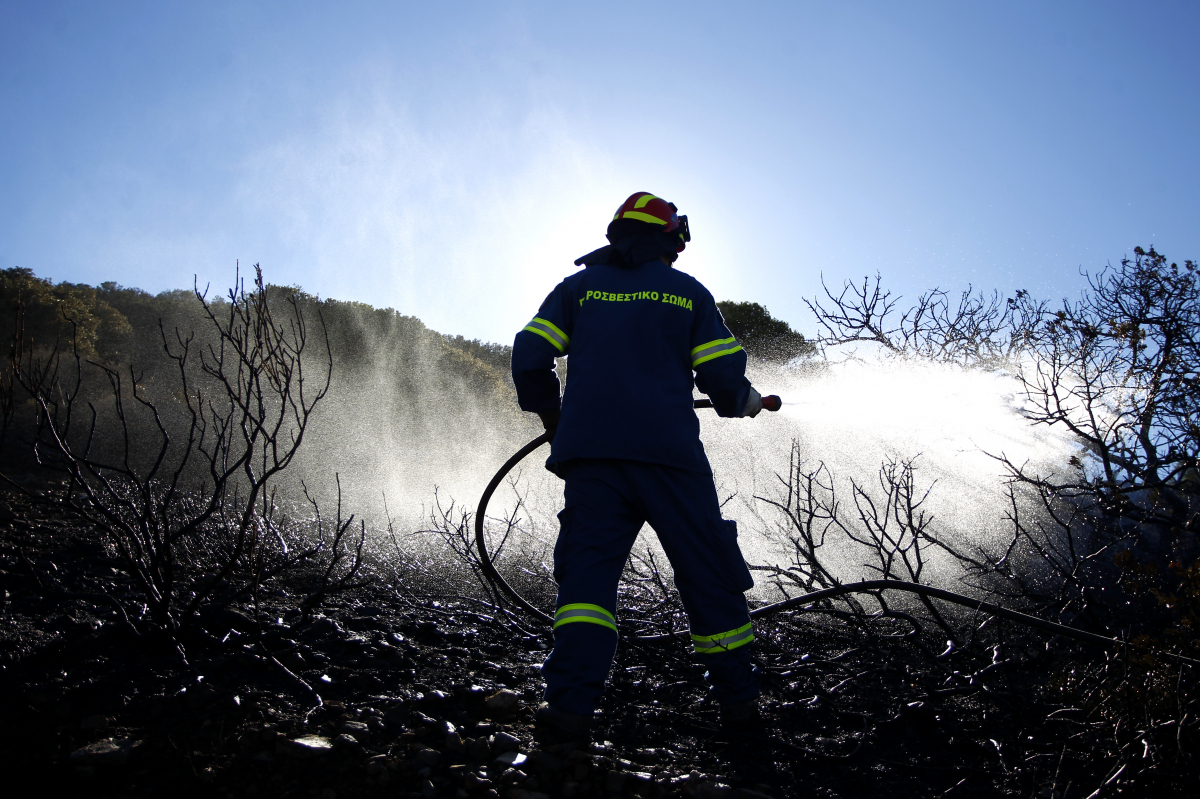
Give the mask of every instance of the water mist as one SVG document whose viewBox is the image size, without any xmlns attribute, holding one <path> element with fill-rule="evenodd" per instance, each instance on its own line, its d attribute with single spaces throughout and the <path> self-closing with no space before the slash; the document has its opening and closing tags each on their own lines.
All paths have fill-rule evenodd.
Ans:
<svg viewBox="0 0 1200 799">
<path fill-rule="evenodd" d="M 863 496 L 880 503 L 883 493 L 876 475 L 886 461 L 912 461 L 919 493 L 929 490 L 924 509 L 937 536 L 960 549 L 995 548 L 1011 532 L 1005 515 L 1010 509 L 1003 465 L 994 456 L 1002 455 L 1042 472 L 1061 471 L 1076 448 L 1068 439 L 1045 426 L 1034 426 L 1022 415 L 1023 399 L 1018 383 L 1008 375 L 928 362 L 885 360 L 853 360 L 807 369 L 756 366 L 749 373 L 758 389 L 785 397 L 783 410 L 749 419 L 722 419 L 709 410 L 699 410 L 702 440 L 711 462 L 725 516 L 738 521 L 741 546 L 750 564 L 788 566 L 792 555 L 790 543 L 779 533 L 779 512 L 758 498 L 779 498 L 794 448 L 808 469 L 824 465 L 847 524 L 857 521 L 850 481 L 863 488 Z M 546 560 L 558 528 L 555 516 L 562 503 L 562 482 L 541 468 L 549 448 L 542 448 L 528 457 L 489 507 L 489 516 L 499 518 L 511 512 L 520 496 L 520 549 Z M 465 459 L 456 478 L 439 486 L 457 499 L 473 502 L 492 471 L 504 461 L 495 434 L 481 439 L 479 456 Z M 831 533 L 821 554 L 824 562 L 842 582 L 881 576 L 865 565 L 869 559 L 861 546 Z M 922 581 L 960 591 L 961 566 L 951 558 L 932 552 Z M 646 527 L 634 549 L 662 555 L 651 530 Z M 754 593 L 763 600 L 778 596 L 767 579 L 760 579 Z"/>
</svg>

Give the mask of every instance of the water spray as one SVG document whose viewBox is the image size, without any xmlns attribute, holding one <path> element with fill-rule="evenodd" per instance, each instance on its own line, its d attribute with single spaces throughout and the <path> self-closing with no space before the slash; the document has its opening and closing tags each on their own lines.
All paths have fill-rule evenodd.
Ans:
<svg viewBox="0 0 1200 799">
<path fill-rule="evenodd" d="M 1008 609 L 985 601 L 926 585 L 904 581 L 884 579 L 848 583 L 813 592 L 754 609 L 749 614 L 752 619 L 768 617 L 782 611 L 796 609 L 836 597 L 854 593 L 872 593 L 884 590 L 896 590 L 939 599 L 1053 634 L 1059 635 L 1109 650 L 1121 650 L 1125 645 L 1124 641 L 1095 634 Z M 475 543 L 482 568 L 498 598 L 505 595 L 519 608 L 542 623 L 553 624 L 552 617 L 535 607 L 508 584 L 495 568 L 485 542 L 484 521 L 487 506 L 494 492 L 501 482 L 518 463 L 551 439 L 547 431 L 522 447 L 502 465 L 484 490 L 475 515 Z M 661 635 L 635 636 L 632 640 L 642 643 L 662 643 L 688 638 L 689 632 L 684 630 Z M 762 397 L 763 409 L 774 412 L 785 406 L 805 403 L 784 402 L 776 395 Z M 1198 660 L 1160 651 L 1160 655 L 1177 662 L 1200 665 Z M 699 399 L 692 402 L 695 409 L 714 407 L 709 399 Z"/>
</svg>

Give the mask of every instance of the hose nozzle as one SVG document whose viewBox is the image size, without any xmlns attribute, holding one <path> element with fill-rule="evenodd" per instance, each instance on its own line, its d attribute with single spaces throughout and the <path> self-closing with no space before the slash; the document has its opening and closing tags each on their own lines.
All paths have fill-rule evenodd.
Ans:
<svg viewBox="0 0 1200 799">
<path fill-rule="evenodd" d="M 776 395 L 761 396 L 762 409 L 774 412 L 780 410 L 782 406 L 782 401 L 780 397 Z M 697 409 L 710 409 L 714 407 L 710 399 L 695 399 L 692 406 Z"/>
</svg>

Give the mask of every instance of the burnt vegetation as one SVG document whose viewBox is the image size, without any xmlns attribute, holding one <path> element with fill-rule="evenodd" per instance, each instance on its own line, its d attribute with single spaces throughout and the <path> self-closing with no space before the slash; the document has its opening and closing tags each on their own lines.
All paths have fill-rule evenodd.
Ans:
<svg viewBox="0 0 1200 799">
<path fill-rule="evenodd" d="M 506 347 L 437 334 L 413 318 L 265 284 L 259 271 L 222 298 L 199 291 L 152 296 L 117 286 L 55 285 L 23 269 L 0 272 L 2 329 L 13 334 L 0 385 L 4 502 L 0 507 L 5 752 L 96 795 L 153 795 L 166 789 L 199 795 L 412 796 L 877 796 L 1013 796 L 1054 798 L 1187 793 L 1195 784 L 1200 552 L 1196 545 L 1200 299 L 1196 268 L 1138 248 L 1133 258 L 1089 276 L 1079 299 L 1056 305 L 1029 297 L 931 291 L 906 307 L 875 278 L 833 289 L 809 304 L 822 334 L 809 341 L 753 303 L 721 304 L 730 326 L 754 357 L 780 364 L 860 357 L 931 360 L 1009 375 L 1025 396 L 1028 423 L 1068 431 L 1079 451 L 1056 471 L 1044 473 L 991 452 L 1005 474 L 1010 510 L 986 543 L 966 544 L 927 512 L 919 458 L 886 461 L 875 474 L 838 477 L 794 448 L 774 487 L 755 499 L 761 531 L 790 546 L 790 562 L 751 566 L 781 600 L 826 590 L 825 598 L 756 613 L 757 656 L 766 678 L 761 723 L 746 731 L 722 730 L 684 636 L 686 615 L 653 551 L 634 554 L 622 580 L 622 638 L 595 745 L 536 748 L 530 724 L 549 632 L 508 604 L 487 578 L 471 540 L 472 510 L 434 496 L 424 530 L 401 530 L 389 519 L 375 526 L 350 511 L 336 465 L 354 451 L 320 431 L 331 392 L 386 389 L 392 397 L 381 411 L 441 430 L 412 406 L 421 380 L 476 398 L 473 414 L 519 441 L 531 436 L 511 409 Z M 549 539 L 533 526 L 520 479 L 510 480 L 515 507 L 487 523 L 491 551 L 505 577 L 540 608 L 553 603 Z M 964 595 L 1110 639 L 1104 647 L 1034 629 L 973 607 L 887 587 L 843 593 L 845 552 L 864 565 L 858 578 L 927 586 L 934 565 L 954 564 Z M 329 467 L 321 486 L 290 476 L 315 446 Z"/>
</svg>

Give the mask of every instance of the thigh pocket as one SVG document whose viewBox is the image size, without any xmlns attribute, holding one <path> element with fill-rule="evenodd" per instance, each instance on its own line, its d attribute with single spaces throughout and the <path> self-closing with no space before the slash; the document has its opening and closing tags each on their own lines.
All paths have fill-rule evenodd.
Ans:
<svg viewBox="0 0 1200 799">
<path fill-rule="evenodd" d="M 754 581 L 737 542 L 737 526 L 735 521 L 729 520 L 722 520 L 720 524 L 719 537 L 720 554 L 727 566 L 727 571 L 730 582 L 737 591 L 744 592 L 754 587 Z"/>
<path fill-rule="evenodd" d="M 569 560 L 572 547 L 571 526 L 572 508 L 568 506 L 558 513 L 558 517 L 560 524 L 560 531 L 554 547 L 554 564 L 553 575 L 556 582 L 562 584 L 564 577 L 563 572 Z"/>
</svg>

